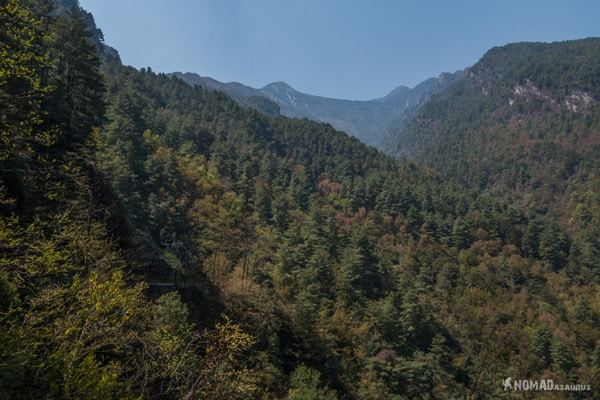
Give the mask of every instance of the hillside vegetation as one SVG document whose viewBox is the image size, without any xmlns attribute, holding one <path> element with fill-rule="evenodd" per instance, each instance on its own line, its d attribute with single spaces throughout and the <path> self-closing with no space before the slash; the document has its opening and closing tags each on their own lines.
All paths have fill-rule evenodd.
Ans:
<svg viewBox="0 0 600 400">
<path fill-rule="evenodd" d="M 506 376 L 551 378 L 563 383 L 594 383 L 600 367 L 600 298 L 596 259 L 578 250 L 586 243 L 578 232 L 539 211 L 500 201 L 485 191 L 465 189 L 424 165 L 393 159 L 324 124 L 263 114 L 240 106 L 225 94 L 192 86 L 176 78 L 122 65 L 112 51 L 108 55 L 92 19 L 75 3 L 58 13 L 43 0 L 4 0 L 0 7 L 0 397 L 11 399 L 47 398 L 52 399 L 320 399 L 503 398 L 502 381 Z"/>
<path fill-rule="evenodd" d="M 583 262 L 595 271 L 599 271 L 600 183 L 600 80 L 600 39 L 590 39 L 553 43 L 518 43 L 492 49 L 479 62 L 469 69 L 462 80 L 424 105 L 413 119 L 395 132 L 395 154 L 418 159 L 433 165 L 449 179 L 472 189 L 485 189 L 524 208 L 547 214 L 578 237 L 575 244 Z"/>
<path fill-rule="evenodd" d="M 361 101 L 321 97 L 299 92 L 284 82 L 273 82 L 258 90 L 236 82 L 224 83 L 211 78 L 200 76 L 194 73 L 183 73 L 177 72 L 169 75 L 178 77 L 190 84 L 223 92 L 230 96 L 240 105 L 258 110 L 268 115 L 282 115 L 293 118 L 305 118 L 319 122 L 328 123 L 337 129 L 345 132 L 370 145 L 383 148 L 387 143 L 387 130 L 409 116 L 424 103 L 431 95 L 440 91 L 447 87 L 459 77 L 460 73 L 451 74 L 446 73 L 437 78 L 430 78 L 412 88 L 404 86 L 397 87 L 384 97 Z"/>
</svg>

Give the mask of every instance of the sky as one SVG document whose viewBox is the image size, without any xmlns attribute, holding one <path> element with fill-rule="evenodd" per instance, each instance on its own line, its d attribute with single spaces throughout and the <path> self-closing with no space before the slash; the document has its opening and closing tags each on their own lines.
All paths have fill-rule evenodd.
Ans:
<svg viewBox="0 0 600 400">
<path fill-rule="evenodd" d="M 337 98 L 366 99 L 381 97 L 399 85 L 413 86 L 430 77 L 464 68 L 475 63 L 489 48 L 519 41 L 555 41 L 600 36 L 600 0 L 329 0 L 79 0 L 82 7 L 92 13 L 104 34 L 106 43 L 117 49 L 124 63 L 140 68 L 149 66 L 156 72 L 193 72 L 227 82 L 236 81 L 255 87 L 261 87 L 273 81 L 284 81 L 300 91 L 311 94 Z"/>
</svg>

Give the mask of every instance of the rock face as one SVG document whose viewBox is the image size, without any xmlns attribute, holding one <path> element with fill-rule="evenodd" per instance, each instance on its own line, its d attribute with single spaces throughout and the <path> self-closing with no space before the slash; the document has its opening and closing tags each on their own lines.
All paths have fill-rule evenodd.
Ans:
<svg viewBox="0 0 600 400">
<path fill-rule="evenodd" d="M 421 105 L 433 94 L 441 90 L 454 81 L 459 73 L 452 74 L 446 73 L 441 75 L 437 78 L 430 78 L 412 88 L 401 86 L 393 90 L 384 97 L 363 101 L 328 98 L 306 94 L 298 91 L 284 82 L 273 82 L 260 89 L 256 89 L 236 82 L 225 83 L 206 77 L 191 73 L 175 73 L 171 75 L 177 76 L 189 83 L 224 92 L 230 95 L 242 105 L 252 107 L 268 114 L 274 114 L 277 105 L 278 113 L 285 116 L 297 118 L 305 118 L 330 124 L 336 128 L 356 137 L 365 143 L 379 147 L 384 143 L 385 134 L 393 124 L 403 119 Z M 262 103 L 257 99 L 264 98 Z"/>
<path fill-rule="evenodd" d="M 580 185 L 598 185 L 592 182 L 597 176 L 600 141 L 600 39 L 589 39 L 551 43 L 517 43 L 491 49 L 454 84 L 433 96 L 406 122 L 390 134 L 390 145 L 386 150 L 396 156 L 410 158 L 428 163 L 464 185 L 482 190 L 488 189 L 526 207 L 535 204 L 536 210 L 546 212 L 557 212 L 557 205 L 567 204 L 576 196 L 570 192 Z"/>
<path fill-rule="evenodd" d="M 514 105 L 517 98 L 521 98 L 527 101 L 531 101 L 535 99 L 541 100 L 552 107 L 557 110 L 563 108 L 571 112 L 580 112 L 590 106 L 593 101 L 593 97 L 587 92 L 580 90 L 575 90 L 562 98 L 554 97 L 549 91 L 541 89 L 535 85 L 527 78 L 523 84 L 515 84 L 513 91 L 513 96 L 510 97 L 508 102 L 510 106 Z"/>
<path fill-rule="evenodd" d="M 577 112 L 588 107 L 592 103 L 593 99 L 588 93 L 581 91 L 575 91 L 564 99 L 564 105 L 568 110 L 573 112 Z"/>
<path fill-rule="evenodd" d="M 421 158 L 444 169 L 455 161 L 452 152 L 461 152 L 482 158 L 485 151 L 490 151 L 490 155 L 496 155 L 501 144 L 511 151 L 510 146 L 535 140 L 545 142 L 565 141 L 565 133 L 576 132 L 580 140 L 576 143 L 596 143 L 598 134 L 596 130 L 590 128 L 597 117 L 597 109 L 600 105 L 600 86 L 597 78 L 600 73 L 600 39 L 590 38 L 578 40 L 550 43 L 517 43 L 491 49 L 474 65 L 466 69 L 461 78 L 433 96 L 415 113 L 401 124 L 392 126 L 387 145 L 383 149 L 397 156 Z M 574 136 L 568 136 L 569 140 L 575 140 Z"/>
</svg>

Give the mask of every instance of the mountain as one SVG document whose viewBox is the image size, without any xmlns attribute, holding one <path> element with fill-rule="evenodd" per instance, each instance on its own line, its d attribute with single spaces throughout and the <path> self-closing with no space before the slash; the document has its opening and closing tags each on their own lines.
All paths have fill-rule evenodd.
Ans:
<svg viewBox="0 0 600 400">
<path fill-rule="evenodd" d="M 412 119 L 390 133 L 395 144 L 387 149 L 397 156 L 416 159 L 434 166 L 447 177 L 464 186 L 479 190 L 487 190 L 504 199 L 527 209 L 548 213 L 581 236 L 579 252 L 586 255 L 587 263 L 600 273 L 600 264 L 596 257 L 600 252 L 599 232 L 600 220 L 600 163 L 600 38 L 550 43 L 517 43 L 491 49 L 454 84 L 434 96 L 416 112 Z"/>
<path fill-rule="evenodd" d="M 600 39 L 589 39 L 551 43 L 518 43 L 491 49 L 455 83 L 423 105 L 409 122 L 391 134 L 395 137 L 394 147 L 386 149 L 395 155 L 417 158 L 462 178 L 462 183 L 475 187 L 484 188 L 503 182 L 506 189 L 529 193 L 554 184 L 557 179 L 565 183 L 593 154 L 600 141 L 598 115 L 600 95 L 600 84 L 598 80 L 600 52 Z"/>
<path fill-rule="evenodd" d="M 117 58 L 103 56 L 94 25 L 76 1 L 67 13 L 44 9 L 55 2 L 7 0 L 0 4 L 0 49 L 0 227 L 0 397 L 8 399 L 283 399 L 494 399 L 510 397 L 501 384 L 509 376 L 582 384 L 569 398 L 591 394 L 586 385 L 596 386 L 600 356 L 599 254 L 593 250 L 598 236 L 597 156 L 576 165 L 578 179 L 566 174 L 576 206 L 556 204 L 556 209 L 573 215 L 572 221 L 497 195 L 494 185 L 466 187 L 451 172 L 408 160 L 393 158 L 324 123 L 263 113 L 240 105 L 228 94 L 189 84 L 179 78 L 123 65 Z M 533 119 L 538 111 L 547 119 L 582 114 L 567 134 L 586 139 L 595 126 L 596 69 L 594 44 L 585 41 L 559 47 L 565 63 L 551 51 L 531 53 L 530 45 L 517 45 L 506 54 L 496 50 L 486 69 L 500 68 L 499 76 L 509 76 L 517 63 L 533 83 L 508 84 L 509 101 Z M 450 95 L 457 102 L 461 95 L 492 97 L 495 75 L 475 71 L 424 104 L 430 105 Z M 481 129 L 504 121 L 491 105 L 473 110 L 444 102 L 430 134 L 461 119 L 443 120 L 460 109 Z M 564 147 L 540 156 L 561 160 Z M 546 55 L 554 59 L 544 68 L 540 62 Z M 463 160 L 467 151 L 450 154 Z"/>
<path fill-rule="evenodd" d="M 220 91 L 228 94 L 242 106 L 248 108 L 252 108 L 262 112 L 268 115 L 280 115 L 280 107 L 277 102 L 271 100 L 260 91 L 251 87 L 235 82 L 224 83 L 209 77 L 203 77 L 193 73 L 186 73 L 176 72 L 168 75 L 177 77 L 185 81 L 190 84 L 200 86 L 209 89 Z"/>
<path fill-rule="evenodd" d="M 235 82 L 223 83 L 216 80 L 191 73 L 175 73 L 173 74 L 189 83 L 224 92 L 231 96 L 242 105 L 254 107 L 260 111 L 264 111 L 262 106 L 252 106 L 257 98 L 264 97 L 277 104 L 282 115 L 295 118 L 306 118 L 320 122 L 325 122 L 330 124 L 334 127 L 356 137 L 365 143 L 377 146 L 383 145 L 383 134 L 392 123 L 410 113 L 426 100 L 432 94 L 441 90 L 453 82 L 461 73 L 443 74 L 438 78 L 430 78 L 411 89 L 405 86 L 398 87 L 382 98 L 365 101 L 356 101 L 328 98 L 301 93 L 284 82 L 275 82 L 267 85 L 261 89 L 257 89 Z"/>
<path fill-rule="evenodd" d="M 413 120 L 420 107 L 427 103 L 432 96 L 445 90 L 463 77 L 464 71 L 459 71 L 454 73 L 443 73 L 437 78 L 431 78 L 414 87 L 410 95 L 411 99 L 407 101 L 406 106 L 400 114 L 395 118 L 384 128 L 378 133 L 378 141 L 374 144 L 383 151 L 387 151 L 395 145 L 396 132 L 402 129 L 403 125 Z M 387 97 L 394 95 L 394 90 Z"/>
<path fill-rule="evenodd" d="M 358 101 L 335 99 L 310 95 L 299 92 L 283 82 L 272 83 L 261 89 L 262 93 L 279 104 L 283 115 L 299 118 L 307 118 L 317 121 L 329 123 L 337 129 L 344 131 L 358 138 L 365 143 L 372 145 L 378 145 L 381 139 L 381 135 L 390 124 L 423 102 L 427 96 L 444 88 L 448 82 L 453 81 L 454 74 L 444 74 L 438 78 L 431 78 L 421 83 L 412 89 L 405 86 L 398 87 L 382 98 L 365 101 Z"/>
</svg>

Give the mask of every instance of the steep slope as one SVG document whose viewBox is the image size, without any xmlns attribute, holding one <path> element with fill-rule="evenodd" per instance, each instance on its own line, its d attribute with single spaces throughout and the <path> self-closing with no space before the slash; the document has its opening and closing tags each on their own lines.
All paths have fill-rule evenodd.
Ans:
<svg viewBox="0 0 600 400">
<path fill-rule="evenodd" d="M 530 193 L 534 186 L 554 184 L 557 178 L 563 182 L 576 171 L 582 160 L 588 157 L 600 140 L 598 106 L 600 98 L 600 84 L 598 80 L 600 49 L 600 38 L 549 44 L 537 43 L 520 43 L 492 49 L 478 63 L 471 67 L 459 82 L 433 98 L 420 110 L 409 124 L 396 133 L 396 145 L 392 152 L 400 156 L 411 156 L 427 161 L 456 176 L 464 176 L 463 183 L 482 187 L 503 183 L 509 188 Z M 549 179 L 530 176 L 535 171 L 547 171 Z M 514 168 L 519 165 L 526 167 L 521 176 Z"/>
<path fill-rule="evenodd" d="M 464 71 L 460 71 L 453 73 L 443 73 L 437 78 L 431 78 L 416 86 L 412 91 L 411 95 L 412 99 L 406 105 L 405 109 L 382 130 L 379 134 L 378 142 L 375 143 L 376 147 L 386 152 L 395 147 L 396 143 L 397 132 L 403 129 L 404 125 L 411 122 L 420 107 L 427 103 L 432 96 L 445 90 L 463 77 Z M 391 92 L 389 96 L 395 92 Z"/>
<path fill-rule="evenodd" d="M 357 101 L 328 98 L 301 93 L 283 82 L 275 82 L 267 85 L 261 89 L 256 89 L 237 83 L 222 83 L 211 78 L 201 77 L 192 73 L 175 73 L 171 75 L 179 77 L 187 82 L 227 93 L 243 105 L 248 105 L 249 99 L 256 99 L 262 96 L 271 100 L 279 106 L 281 114 L 289 117 L 300 118 L 307 118 L 315 121 L 329 123 L 334 127 L 356 137 L 365 143 L 376 146 L 381 146 L 384 142 L 384 133 L 393 122 L 412 112 L 432 94 L 442 90 L 456 79 L 461 73 L 449 74 L 443 74 L 438 78 L 431 78 L 421 83 L 412 89 L 404 86 L 398 87 L 382 98 L 365 101 Z M 252 106 L 260 111 L 264 111 L 260 107 Z"/>
<path fill-rule="evenodd" d="M 204 77 L 194 73 L 187 73 L 175 72 L 167 75 L 174 76 L 183 80 L 192 85 L 195 85 L 214 90 L 222 91 L 235 98 L 240 97 L 247 97 L 260 96 L 261 92 L 260 90 L 235 82 L 224 83 L 209 77 Z"/>
<path fill-rule="evenodd" d="M 255 338 L 254 353 L 236 360 L 236 365 L 253 366 L 252 375 L 272 393 L 281 393 L 278 377 L 292 371 L 292 378 L 307 365 L 343 398 L 362 398 L 368 394 L 377 398 L 414 397 L 425 394 L 435 398 L 463 397 L 475 391 L 482 398 L 497 398 L 501 379 L 514 369 L 541 373 L 551 366 L 558 376 L 577 373 L 591 380 L 593 368 L 579 349 L 593 347 L 599 338 L 591 329 L 596 313 L 580 323 L 573 310 L 561 315 L 553 329 L 546 328 L 547 307 L 573 309 L 581 305 L 558 299 L 563 291 L 576 291 L 588 302 L 597 281 L 592 278 L 582 285 L 561 281 L 565 271 L 578 279 L 590 276 L 563 229 L 534 213 L 526 213 L 474 191 L 468 191 L 444 181 L 425 167 L 393 159 L 326 125 L 307 120 L 267 117 L 252 110 L 242 109 L 225 94 L 190 86 L 168 76 L 112 65 L 106 71 L 111 102 L 107 116 L 108 151 L 101 156 L 120 197 L 128 247 L 147 280 L 162 277 L 167 282 L 187 282 L 185 302 L 201 324 L 213 325 L 215 311 L 202 287 L 212 287 L 223 311 Z M 554 358 L 536 347 L 540 341 L 557 348 Z M 518 342 L 534 355 L 527 359 L 512 350 Z M 577 323 L 582 332 L 567 339 L 561 333 Z M 551 364 L 558 354 L 565 354 L 565 366 Z M 475 386 L 471 383 L 484 373 L 486 383 Z M 246 392 L 253 399 L 259 390 Z"/>
<path fill-rule="evenodd" d="M 598 279 L 582 260 L 575 238 L 542 216 L 513 207 L 478 191 L 466 190 L 443 179 L 424 165 L 395 160 L 327 125 L 311 121 L 268 116 L 240 106 L 225 94 L 193 86 L 173 77 L 121 65 L 116 59 L 101 61 L 76 2 L 72 14 L 36 14 L 16 0 L 9 0 L 0 6 L 0 21 L 8 27 L 0 40 L 7 57 L 0 64 L 0 275 L 0 397 L 11 399 L 104 399 L 123 398 L 224 400 L 233 399 L 336 399 L 463 398 L 494 399 L 506 397 L 500 382 L 507 376 L 550 376 L 557 382 L 595 382 L 600 351 Z"/>
<path fill-rule="evenodd" d="M 208 89 L 217 90 L 226 93 L 244 107 L 255 109 L 268 115 L 280 115 L 280 108 L 277 103 L 268 99 L 261 91 L 237 82 L 224 83 L 209 77 L 205 77 L 192 73 L 186 73 L 176 72 L 168 75 L 177 77 L 192 85 L 196 85 Z"/>
<path fill-rule="evenodd" d="M 58 15 L 65 15 L 70 12 L 74 11 L 85 25 L 92 41 L 98 49 L 99 56 L 103 60 L 108 60 L 120 62 L 120 57 L 118 51 L 104 42 L 104 37 L 102 31 L 96 26 L 93 15 L 80 7 L 78 0 L 56 0 L 56 9 L 53 11 Z M 52 7 L 52 2 L 45 3 L 41 2 L 42 7 Z"/>
<path fill-rule="evenodd" d="M 461 80 L 447 90 L 435 96 L 417 112 L 414 118 L 395 132 L 395 145 L 392 152 L 401 157 L 411 157 L 430 163 L 449 177 L 471 188 L 488 189 L 496 194 L 527 208 L 547 212 L 585 237 L 582 251 L 592 260 L 600 251 L 600 244 L 596 239 L 600 222 L 599 158 L 600 150 L 600 38 L 552 43 L 518 43 L 491 49 L 479 62 L 469 69 Z"/>
</svg>

